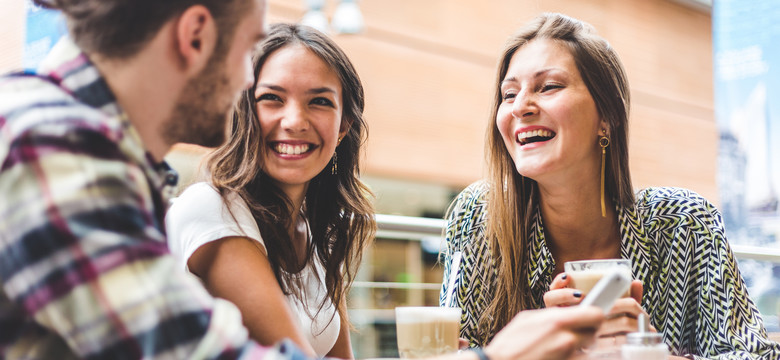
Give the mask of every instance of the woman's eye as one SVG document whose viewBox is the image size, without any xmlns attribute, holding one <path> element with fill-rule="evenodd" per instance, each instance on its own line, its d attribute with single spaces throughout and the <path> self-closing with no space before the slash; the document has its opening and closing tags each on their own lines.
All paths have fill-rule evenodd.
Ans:
<svg viewBox="0 0 780 360">
<path fill-rule="evenodd" d="M 276 101 L 280 101 L 281 103 L 281 98 L 275 94 L 271 93 L 264 93 L 257 97 L 256 99 L 258 102 L 261 101 L 265 100 Z"/>
<path fill-rule="evenodd" d="M 320 97 L 319 97 L 311 100 L 311 104 L 325 106 L 333 107 L 334 106 L 332 101 L 326 98 Z"/>
<path fill-rule="evenodd" d="M 505 101 L 514 99 L 516 96 L 516 94 L 512 92 L 507 92 L 502 95 L 503 100 Z"/>
<path fill-rule="evenodd" d="M 541 91 L 544 92 L 557 89 L 563 88 L 563 86 L 559 84 L 546 84 L 542 87 Z"/>
</svg>

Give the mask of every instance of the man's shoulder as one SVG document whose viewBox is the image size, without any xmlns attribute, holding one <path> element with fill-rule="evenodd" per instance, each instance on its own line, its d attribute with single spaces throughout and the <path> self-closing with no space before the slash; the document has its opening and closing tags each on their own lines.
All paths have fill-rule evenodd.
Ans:
<svg viewBox="0 0 780 360">
<path fill-rule="evenodd" d="M 113 141 L 118 141 L 120 128 L 115 121 L 108 121 L 108 117 L 101 109 L 90 106 L 81 102 L 51 80 L 44 77 L 27 74 L 13 74 L 0 77 L 0 135 L 6 141 L 6 145 L 10 145 L 15 139 L 25 136 L 50 136 L 68 140 L 68 134 L 89 132 Z"/>
</svg>

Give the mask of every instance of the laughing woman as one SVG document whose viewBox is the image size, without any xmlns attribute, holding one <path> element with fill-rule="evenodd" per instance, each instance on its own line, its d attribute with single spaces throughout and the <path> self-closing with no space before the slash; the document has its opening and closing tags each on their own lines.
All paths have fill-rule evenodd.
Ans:
<svg viewBox="0 0 780 360">
<path fill-rule="evenodd" d="M 780 359 L 780 346 L 768 339 L 760 315 L 748 294 L 727 241 L 719 211 L 704 198 L 688 190 L 673 188 L 649 188 L 634 194 L 629 173 L 628 150 L 629 87 L 623 67 L 614 49 L 586 23 L 558 14 L 543 14 L 510 39 L 500 62 L 488 135 L 489 178 L 463 190 L 450 209 L 446 231 L 445 274 L 449 274 L 453 259 L 463 258 L 455 288 L 450 289 L 447 277 L 443 280 L 442 298 L 451 293 L 464 311 L 461 333 L 473 345 L 485 345 L 515 314 L 525 309 L 575 305 L 583 299 L 581 291 L 571 288 L 563 267 L 568 260 L 623 258 L 631 260 L 633 277 L 632 297 L 618 300 L 598 333 L 609 344 L 620 344 L 627 332 L 637 331 L 637 317 L 645 311 L 675 356 L 717 359 Z"/>
<path fill-rule="evenodd" d="M 359 153 L 366 136 L 366 126 L 362 114 L 364 105 L 363 88 L 355 70 L 345 54 L 327 37 L 310 28 L 296 25 L 278 24 L 272 26 L 254 62 L 255 85 L 243 93 L 232 118 L 227 142 L 213 152 L 207 160 L 208 180 L 191 186 L 174 202 L 166 218 L 171 249 L 215 296 L 227 299 L 238 306 L 251 336 L 262 344 L 269 345 L 289 337 L 310 355 L 352 358 L 344 296 L 352 280 L 363 249 L 373 236 L 376 227 L 368 188 L 359 180 Z"/>
</svg>

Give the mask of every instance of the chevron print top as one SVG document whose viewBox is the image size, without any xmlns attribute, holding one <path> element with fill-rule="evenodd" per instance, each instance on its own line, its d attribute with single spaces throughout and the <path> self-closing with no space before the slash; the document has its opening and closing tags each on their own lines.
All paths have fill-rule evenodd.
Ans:
<svg viewBox="0 0 780 360">
<path fill-rule="evenodd" d="M 633 277 L 644 283 L 643 307 L 650 315 L 652 325 L 661 332 L 672 353 L 679 355 L 693 354 L 695 359 L 780 359 L 780 344 L 768 340 L 761 316 L 749 296 L 726 238 L 720 213 L 711 203 L 692 191 L 676 188 L 651 188 L 638 192 L 634 208 L 617 208 L 622 241 L 621 257 L 631 259 Z M 486 195 L 489 185 L 479 181 L 464 190 L 457 198 L 449 216 L 445 235 L 447 244 L 443 254 L 445 268 L 440 302 L 448 291 L 448 277 L 452 254 L 456 251 L 462 251 L 462 261 L 455 287 L 454 306 L 462 307 L 461 337 L 468 339 L 472 346 L 481 346 L 476 327 L 479 319 L 493 295 L 497 272 L 486 238 Z M 537 210 L 529 239 L 531 260 L 528 265 L 528 282 L 535 308 L 544 308 L 543 296 L 552 281 L 555 262 L 546 244 L 542 220 Z"/>
</svg>

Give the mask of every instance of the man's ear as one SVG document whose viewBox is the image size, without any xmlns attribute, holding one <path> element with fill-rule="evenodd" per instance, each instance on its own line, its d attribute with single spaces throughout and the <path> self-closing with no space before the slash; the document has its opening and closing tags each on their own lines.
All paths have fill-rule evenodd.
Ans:
<svg viewBox="0 0 780 360">
<path fill-rule="evenodd" d="M 218 36 L 218 32 L 216 24 L 209 10 L 205 7 L 201 5 L 194 5 L 185 10 L 179 17 L 176 27 L 176 41 L 178 54 L 181 60 L 182 70 L 192 75 L 199 73 L 206 65 L 215 49 Z"/>
</svg>

